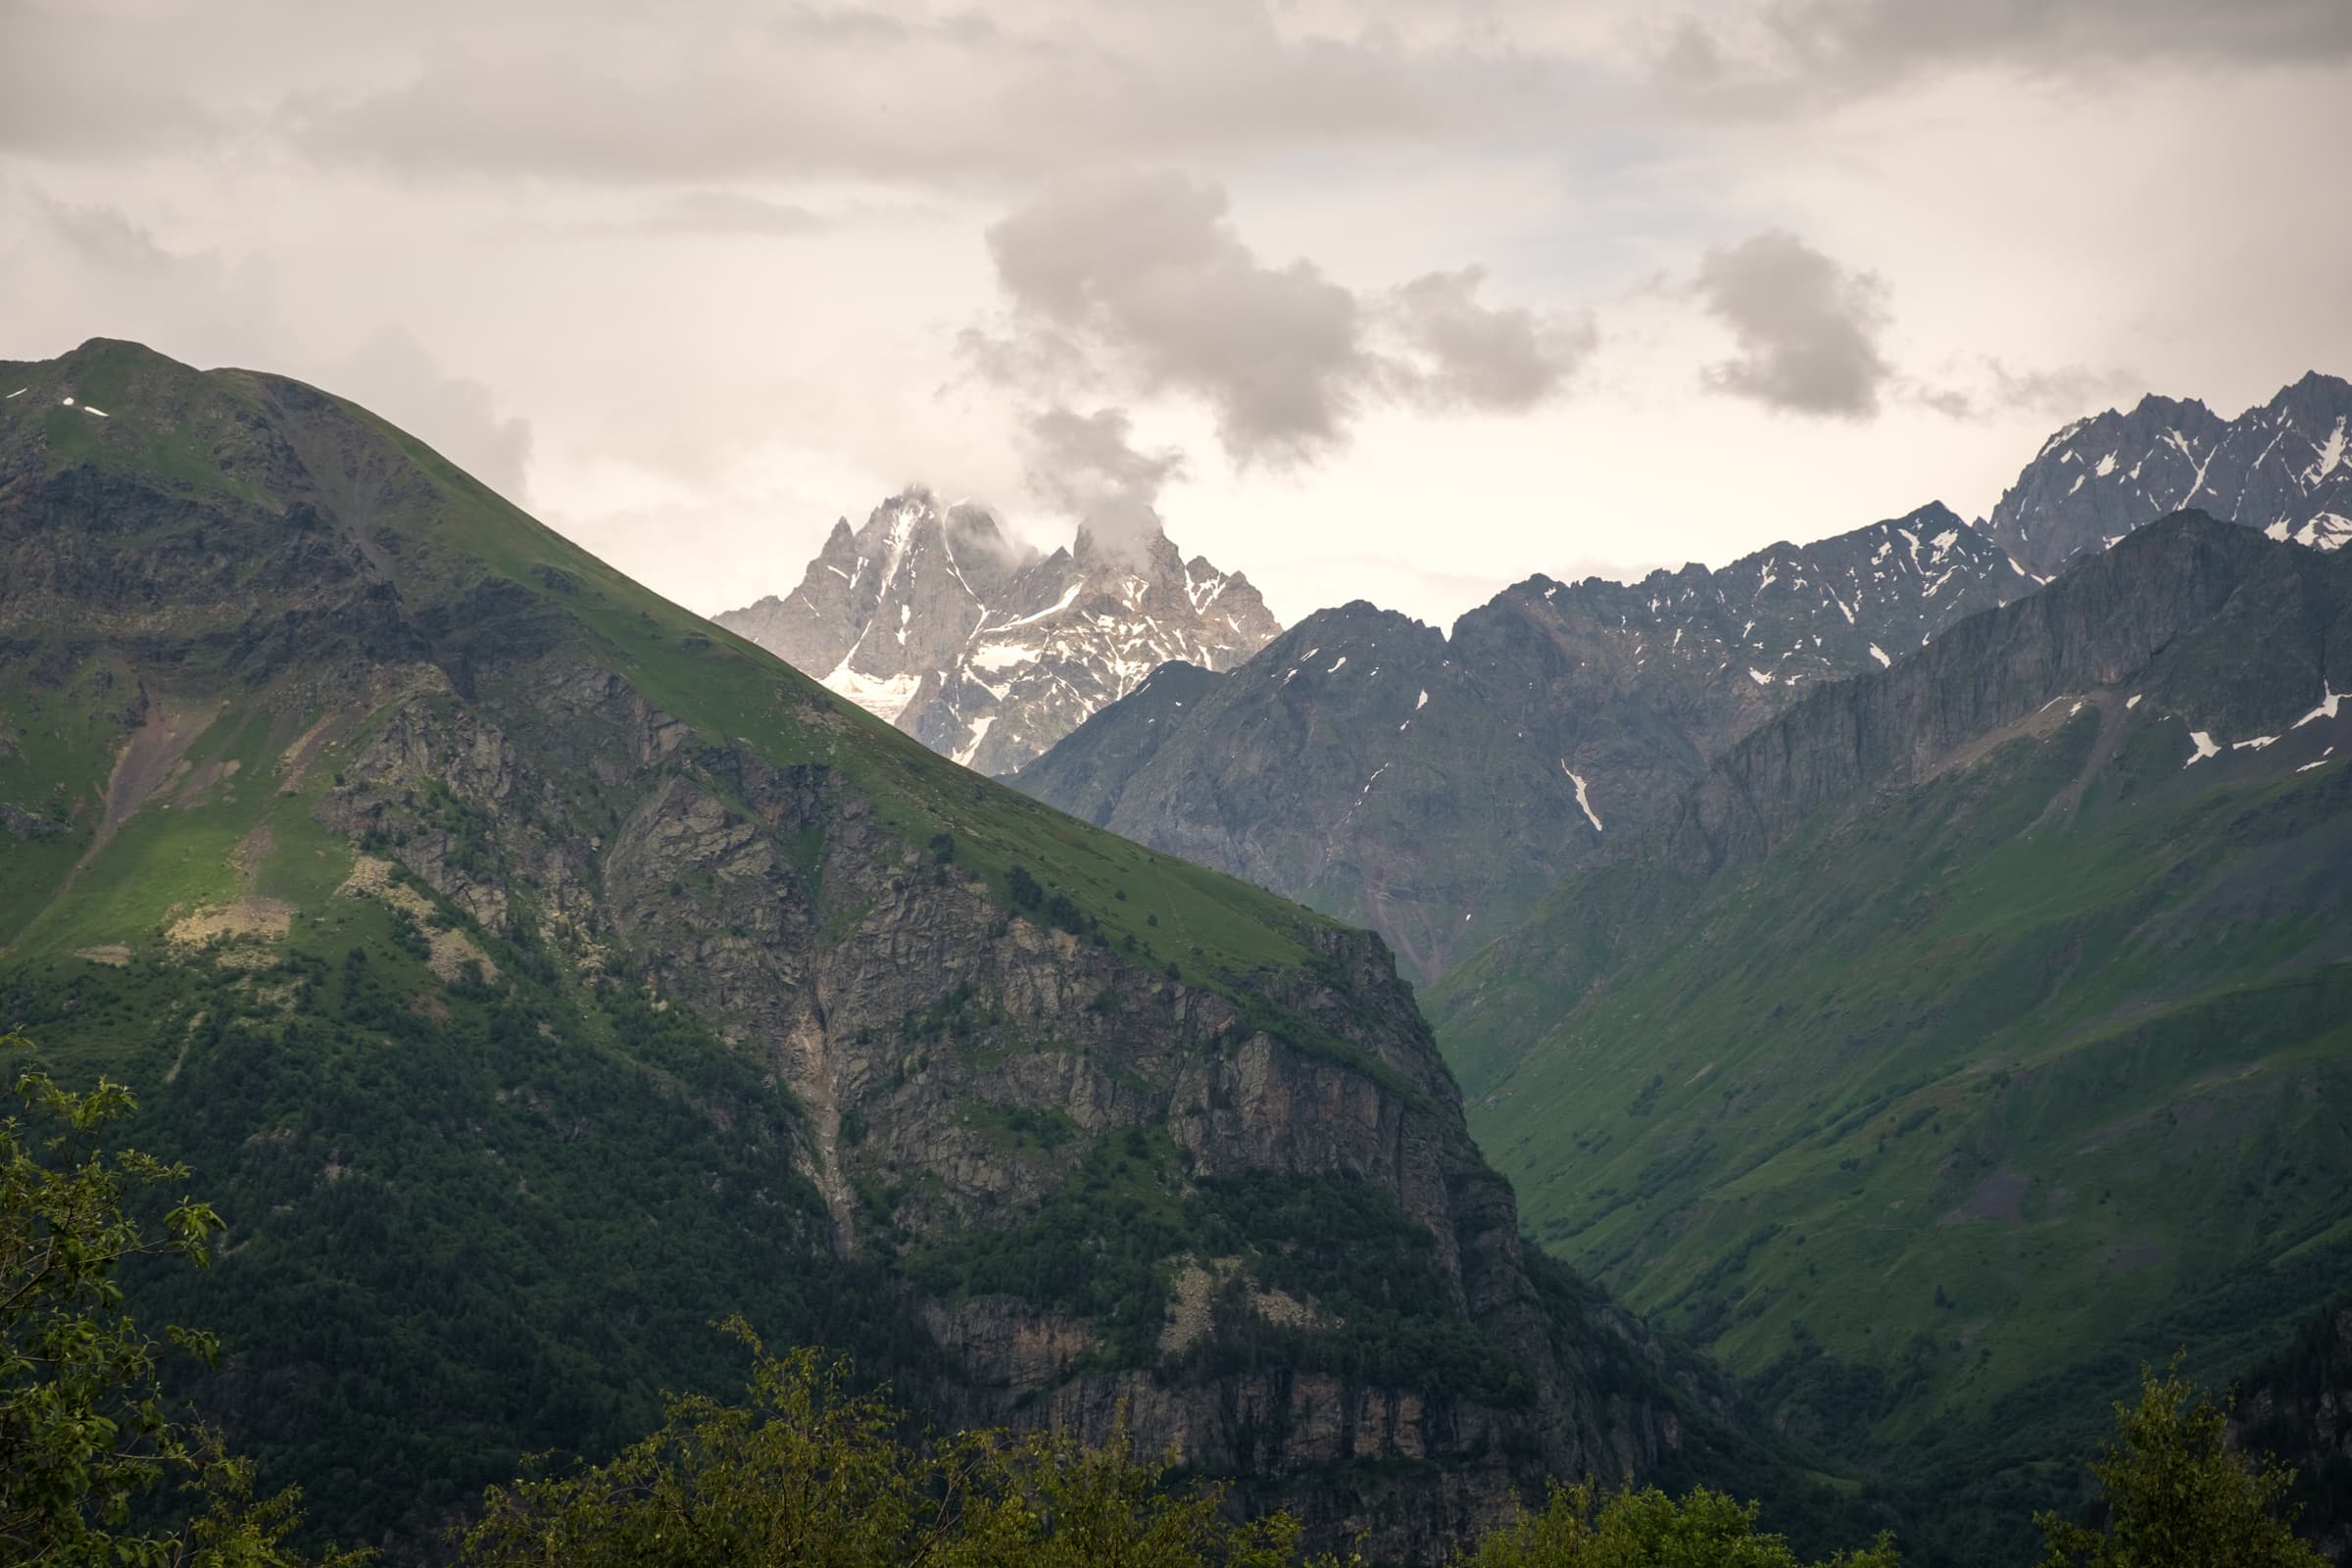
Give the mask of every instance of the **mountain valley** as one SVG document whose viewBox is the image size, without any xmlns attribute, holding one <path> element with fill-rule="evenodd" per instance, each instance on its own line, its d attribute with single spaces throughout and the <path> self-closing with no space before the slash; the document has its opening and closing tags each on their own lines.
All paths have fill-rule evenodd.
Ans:
<svg viewBox="0 0 2352 1568">
<path fill-rule="evenodd" d="M 304 1483 L 320 1527 L 411 1560 L 522 1451 L 607 1452 L 650 1425 L 657 1391 L 732 1381 L 715 1316 L 740 1308 L 773 1341 L 842 1348 L 941 1421 L 1025 1419 L 1102 1441 L 1123 1420 L 1140 1446 L 1234 1484 L 1237 1505 L 1293 1508 L 1326 1542 L 1362 1534 L 1379 1557 L 1434 1562 L 1552 1475 L 1727 1476 L 1796 1500 L 1809 1487 L 1746 1436 L 1722 1379 L 1521 1242 L 1510 1190 L 1478 1156 L 1435 1044 L 1378 939 L 1066 817 L 935 755 L 767 655 L 645 592 L 361 409 L 287 378 L 188 368 L 128 343 L 102 341 L 12 372 L 26 388 L 0 411 L 0 797 L 10 874 L 0 904 L 0 993 L 59 1074 L 124 1078 L 142 1098 L 139 1143 L 189 1162 L 229 1224 L 212 1271 L 153 1283 L 159 1314 L 220 1330 L 230 1353 L 193 1392 L 275 1481 Z"/>
<path fill-rule="evenodd" d="M 1446 976 L 1426 997 L 1483 1145 L 1513 1179 L 1544 1243 L 1747 1378 L 1776 1422 L 1895 1485 L 1949 1497 L 1961 1477 L 2010 1503 L 2132 1366 L 2184 1347 L 2207 1375 L 2234 1376 L 2338 1292 L 2352 1262 L 2352 804 L 2345 759 L 2352 754 L 2352 562 L 2190 514 L 2142 528 L 2018 604 L 1966 620 L 1887 670 L 1818 688 L 1725 753 L 1669 809 L 1567 877 L 1529 921 Z M 2014 1557 L 2022 1542 L 1987 1538 L 1981 1549 Z M 1946 1543 L 1971 1541 L 1974 1524 L 1946 1523 Z"/>
</svg>

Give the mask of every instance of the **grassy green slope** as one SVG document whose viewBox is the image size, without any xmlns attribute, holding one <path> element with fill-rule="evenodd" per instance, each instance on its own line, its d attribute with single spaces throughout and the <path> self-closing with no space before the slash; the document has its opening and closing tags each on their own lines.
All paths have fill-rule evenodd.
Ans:
<svg viewBox="0 0 2352 1568">
<path fill-rule="evenodd" d="M 200 502 L 272 514 L 284 505 L 268 492 L 270 449 L 290 439 L 315 469 L 320 445 L 423 480 L 353 500 L 376 564 L 393 579 L 408 610 L 495 651 L 516 638 L 569 644 L 711 742 L 742 741 L 772 765 L 821 761 L 854 778 L 889 822 L 915 843 L 950 832 L 963 861 L 1000 882 L 1020 863 L 1107 933 L 1210 977 L 1300 960 L 1299 929 L 1321 918 L 1240 881 L 1142 849 L 955 766 L 752 645 L 648 591 L 529 517 L 418 442 L 355 407 L 294 383 L 236 371 L 195 373 L 135 345 L 101 341 L 27 372 L 33 392 L 0 411 L 0 456 L 37 443 L 50 472 L 74 467 L 189 500 L 183 516 L 167 508 L 128 544 L 153 547 L 205 524 Z M 330 749 L 304 772 L 310 799 L 247 787 L 219 796 L 197 821 L 148 819 L 111 839 L 57 901 L 66 870 L 88 851 L 104 815 L 106 779 L 124 735 L 109 718 L 132 696 L 118 654 L 84 635 L 58 635 L 49 647 L 0 664 L 0 732 L 18 740 L 0 759 L 0 799 L 35 812 L 70 811 L 74 831 L 12 844 L 10 890 L 0 902 L 0 939 L 26 956 L 150 937 L 166 910 L 242 893 L 224 852 L 264 822 L 296 833 L 341 748 Z M 216 758 L 259 767 L 266 742 L 288 743 L 283 724 L 256 728 L 256 696 L 211 668 L 220 650 L 199 646 L 180 664 L 174 697 L 203 723 L 186 754 L 195 768 Z M 103 421 L 62 405 L 65 386 L 109 411 Z M 15 607 L 13 631 L 38 621 L 38 607 Z M 85 663 L 67 653 L 78 643 L 92 652 Z"/>
<path fill-rule="evenodd" d="M 1713 870 L 1666 856 L 1619 861 L 1572 883 L 1533 929 L 1447 977 L 1432 998 L 1442 1039 L 1471 1094 L 1471 1125 L 1545 1244 L 1661 1324 L 1714 1349 L 1787 1425 L 1892 1483 L 1960 1476 L 1978 1497 L 1936 1499 L 1944 1549 L 1998 1560 L 2021 1544 L 1966 1514 L 2004 1495 L 2012 1513 L 2073 1480 L 2072 1455 L 2139 1359 L 2186 1347 L 2202 1372 L 2230 1376 L 2352 1276 L 2352 716 L 2261 724 L 2282 738 L 2184 767 L 2190 722 L 2126 684 L 2002 729 L 1942 767 L 1814 810 L 1766 854 Z M 2259 670 L 2179 644 L 2146 681 L 2178 693 L 2203 681 L 2216 708 L 2258 710 Z M 2300 691 L 2273 695 L 2275 712 L 2308 707 Z"/>
</svg>

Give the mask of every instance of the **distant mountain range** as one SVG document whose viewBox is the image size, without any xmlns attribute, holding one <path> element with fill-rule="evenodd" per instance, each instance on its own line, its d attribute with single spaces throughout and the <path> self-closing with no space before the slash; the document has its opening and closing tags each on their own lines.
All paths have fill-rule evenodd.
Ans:
<svg viewBox="0 0 2352 1568">
<path fill-rule="evenodd" d="M 884 502 L 857 532 L 841 519 L 795 590 L 714 617 L 931 748 L 982 773 L 1004 775 L 1029 761 L 1094 712 L 1135 689 L 1153 668 L 1172 660 L 1225 669 L 1255 652 L 1281 629 L 1249 580 L 1197 557 L 1188 564 L 1155 526 L 1145 537 L 1108 539 L 1082 527 L 1071 547 L 1045 555 L 1013 543 L 985 512 L 912 490 Z"/>
<path fill-rule="evenodd" d="M 2347 423 L 2352 420 L 2352 383 L 2314 371 L 2232 420 L 2224 420 L 2199 401 L 2147 396 L 2128 414 L 2110 410 L 2054 433 L 1995 507 L 1986 531 L 2027 568 L 2046 577 L 2079 555 L 2107 548 L 2132 530 L 2167 514 L 2189 509 L 2326 551 L 2352 541 L 2352 463 L 2347 461 Z"/>
<path fill-rule="evenodd" d="M 1779 545 L 1713 571 L 1694 565 L 1631 584 L 1529 578 L 1442 631 L 1361 602 L 1312 614 L 1229 675 L 1166 669 L 1138 693 L 1099 713 L 1014 779 L 1023 790 L 1126 836 L 1250 879 L 1380 932 L 1424 980 L 1503 929 L 1610 834 L 1640 829 L 1725 747 L 1817 681 L 1878 667 L 1957 619 L 2036 586 L 1978 531 L 1939 506 L 1911 514 L 1807 547 Z"/>
<path fill-rule="evenodd" d="M 1809 545 L 1779 544 L 1715 570 L 1693 565 L 1630 584 L 1529 578 L 1459 619 L 1449 635 L 1361 602 L 1311 615 L 1227 675 L 1163 675 L 1095 715 L 1014 778 L 1021 789 L 1126 836 L 1242 876 L 1382 933 L 1418 977 L 1429 980 L 1508 927 L 1609 836 L 1646 827 L 1730 746 L 1817 683 L 1879 670 L 1968 616 L 2031 593 L 2068 561 L 2155 519 L 2185 495 L 2225 499 L 2246 524 L 2328 551 L 2349 537 L 2342 445 L 2352 385 L 2313 374 L 2229 424 L 2194 404 L 2148 398 L 2131 415 L 2106 414 L 2052 436 L 2007 493 L 1990 523 L 1973 526 L 1939 505 Z"/>
</svg>

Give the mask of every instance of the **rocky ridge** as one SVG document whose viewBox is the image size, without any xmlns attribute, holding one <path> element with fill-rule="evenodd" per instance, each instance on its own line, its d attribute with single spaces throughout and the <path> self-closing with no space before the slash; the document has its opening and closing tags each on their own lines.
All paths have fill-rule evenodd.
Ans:
<svg viewBox="0 0 2352 1568">
<path fill-rule="evenodd" d="M 1460 618 L 1450 634 L 1360 602 L 1309 616 L 1228 675 L 1183 677 L 1184 701 L 1161 679 L 1093 718 L 1014 779 L 1023 790 L 1144 843 L 1232 872 L 1380 932 L 1424 981 L 1520 917 L 1553 881 L 1614 834 L 1640 830 L 1732 742 L 1818 682 L 1884 666 L 1959 619 L 2031 591 L 2034 582 L 1980 531 L 1938 505 L 1806 546 L 1780 544 L 1714 570 L 1692 564 L 1628 584 L 1531 577 Z"/>
<path fill-rule="evenodd" d="M 1186 562 L 1155 524 L 1145 538 L 1112 540 L 1082 526 L 1072 546 L 1044 555 L 1010 541 L 988 513 L 913 490 L 888 500 L 855 532 L 841 519 L 794 592 L 718 615 L 718 623 L 751 639 L 944 755 L 986 774 L 1009 774 L 1171 659 L 1227 668 L 1253 653 L 1280 629 L 1255 590 L 1240 573 L 1222 573 L 1201 557 Z"/>
<path fill-rule="evenodd" d="M 2079 555 L 2104 550 L 2134 529 L 2174 512 L 2190 509 L 2321 550 L 2335 550 L 2352 540 L 2352 463 L 2346 463 L 2347 420 L 2352 418 L 2352 383 L 2314 371 L 2233 419 L 2225 420 L 2200 401 L 2148 396 L 2128 413 L 2110 410 L 2069 425 L 2052 435 L 1992 511 L 1986 532 L 2036 575 L 2047 577 Z"/>
</svg>

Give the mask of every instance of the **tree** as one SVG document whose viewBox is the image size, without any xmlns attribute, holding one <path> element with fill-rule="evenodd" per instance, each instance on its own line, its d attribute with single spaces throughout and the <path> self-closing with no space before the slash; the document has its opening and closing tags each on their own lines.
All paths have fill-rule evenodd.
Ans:
<svg viewBox="0 0 2352 1568">
<path fill-rule="evenodd" d="M 1784 1538 L 1757 1530 L 1758 1507 L 1698 1487 L 1678 1500 L 1655 1489 L 1623 1489 L 1601 1498 L 1591 1481 L 1567 1489 L 1554 1485 L 1542 1513 L 1520 1512 L 1514 1523 L 1487 1536 L 1475 1551 L 1456 1559 L 1457 1568 L 1803 1568 Z M 1891 1539 L 1883 1536 L 1868 1550 L 1838 1554 L 1822 1568 L 1899 1568 Z"/>
<path fill-rule="evenodd" d="M 184 1181 L 187 1171 L 134 1151 L 108 1152 L 105 1135 L 136 1106 L 125 1087 L 103 1080 L 85 1096 L 65 1091 L 39 1072 L 26 1071 L 13 1085 L 25 1113 L 0 1120 L 0 1562 L 149 1568 L 288 1568 L 305 1561 L 284 1544 L 300 1522 L 294 1493 L 254 1502 L 250 1467 L 227 1454 L 217 1431 L 173 1419 L 160 1384 L 160 1365 L 170 1348 L 209 1359 L 217 1349 L 210 1337 L 172 1327 L 168 1346 L 145 1335 L 125 1312 L 120 1271 L 133 1257 L 177 1257 L 203 1268 L 221 1222 L 211 1206 L 183 1199 L 166 1213 L 161 1238 L 146 1237 L 124 1207 L 136 1195 Z M 191 1494 L 193 1519 L 180 1529 L 154 1521 L 165 1510 L 144 1496 L 170 1478 Z M 27 1048 L 23 1035 L 0 1035 L 0 1053 Z M 331 1554 L 323 1562 L 342 1568 L 363 1559 Z"/>
<path fill-rule="evenodd" d="M 1165 1466 L 1136 1462 L 1123 1437 L 1093 1450 L 1056 1436 L 973 1432 L 921 1444 L 901 1439 L 905 1418 L 878 1396 L 851 1392 L 848 1366 L 804 1348 L 773 1356 L 739 1317 L 725 1325 L 753 1353 L 748 1404 L 730 1405 L 703 1396 L 672 1396 L 663 1427 L 606 1464 L 489 1490 L 482 1516 L 460 1540 L 460 1561 L 468 1568 L 1299 1568 L 1297 1523 L 1284 1516 L 1238 1526 L 1224 1519 L 1213 1488 L 1180 1495 L 1163 1490 Z M 1328 1557 L 1312 1568 L 1341 1568 Z"/>
<path fill-rule="evenodd" d="M 2178 1357 L 2164 1376 L 2143 1366 L 2141 1398 L 2135 1408 L 2117 1403 L 2118 1439 L 2101 1444 L 2101 1456 L 2088 1467 L 2100 1485 L 2104 1526 L 2094 1530 L 2044 1511 L 2034 1518 L 2046 1541 L 2040 1568 L 2325 1568 L 2325 1560 L 2291 1533 L 2291 1516 L 2281 1517 L 2278 1507 L 2293 1477 L 2267 1457 L 2253 1463 L 2227 1446 L 2227 1410 L 2182 1378 Z"/>
</svg>

